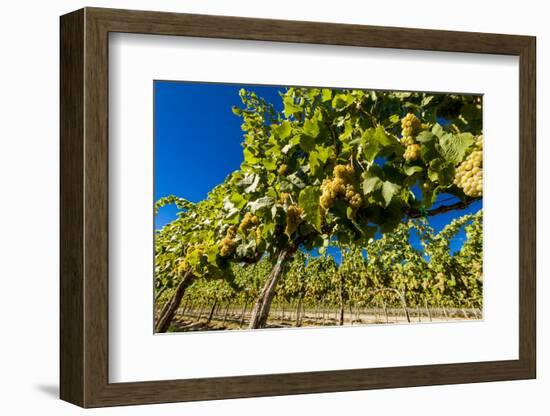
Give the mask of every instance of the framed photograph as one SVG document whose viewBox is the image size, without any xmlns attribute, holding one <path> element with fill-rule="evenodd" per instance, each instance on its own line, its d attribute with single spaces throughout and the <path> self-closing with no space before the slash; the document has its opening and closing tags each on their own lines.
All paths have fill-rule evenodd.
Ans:
<svg viewBox="0 0 550 416">
<path fill-rule="evenodd" d="M 535 37 L 91 8 L 61 16 L 61 381 L 60 398 L 83 407 L 93 407 L 526 379 L 536 377 L 535 286 L 535 159 Z"/>
</svg>

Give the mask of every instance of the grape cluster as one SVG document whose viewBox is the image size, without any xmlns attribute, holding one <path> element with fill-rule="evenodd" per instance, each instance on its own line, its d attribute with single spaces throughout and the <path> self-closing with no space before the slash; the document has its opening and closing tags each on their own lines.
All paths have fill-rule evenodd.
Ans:
<svg viewBox="0 0 550 416">
<path fill-rule="evenodd" d="M 258 220 L 257 216 L 254 215 L 248 212 L 247 212 L 244 217 L 238 228 L 240 232 L 245 233 L 250 229 L 257 225 L 259 221 Z"/>
<path fill-rule="evenodd" d="M 405 161 L 415 161 L 420 157 L 421 153 L 421 148 L 419 144 L 415 142 L 415 137 L 418 133 L 422 126 L 420 120 L 412 113 L 408 113 L 401 121 L 402 133 L 402 137 L 401 142 L 406 148 L 404 155 Z"/>
<path fill-rule="evenodd" d="M 281 192 L 279 196 L 279 200 L 281 204 L 286 204 L 290 202 L 291 201 L 291 197 L 289 193 L 285 192 Z"/>
<path fill-rule="evenodd" d="M 483 193 L 483 138 L 481 135 L 476 142 L 476 149 L 457 167 L 454 180 L 455 184 L 462 189 L 465 194 L 471 197 L 481 197 Z"/>
<path fill-rule="evenodd" d="M 404 155 L 405 160 L 408 161 L 414 161 L 416 160 L 420 157 L 421 153 L 421 147 L 420 145 L 415 143 L 416 144 L 407 145 Z"/>
<path fill-rule="evenodd" d="M 354 169 L 352 165 L 335 165 L 333 172 L 333 179 L 326 178 L 321 185 L 322 194 L 320 198 L 320 204 L 323 209 L 327 210 L 332 207 L 335 201 L 340 198 L 345 200 L 353 210 L 357 210 L 362 205 L 363 201 L 361 196 L 355 189 L 353 182 Z"/>
<path fill-rule="evenodd" d="M 402 133 L 403 138 L 409 138 L 415 136 L 421 128 L 421 123 L 419 119 L 412 113 L 408 113 L 405 117 L 403 117 L 401 121 Z"/>
<path fill-rule="evenodd" d="M 193 257 L 198 258 L 202 257 L 202 256 L 206 255 L 206 251 L 207 249 L 205 244 L 193 244 L 188 247 L 186 251 L 185 256 L 182 261 L 178 265 L 176 270 L 180 273 L 184 273 L 191 268 L 189 261 L 189 259 Z"/>
<path fill-rule="evenodd" d="M 221 240 L 220 245 L 220 254 L 222 257 L 226 257 L 232 254 L 235 250 L 237 244 L 235 240 L 236 232 L 236 226 L 232 226 L 227 229 L 225 237 Z"/>
<path fill-rule="evenodd" d="M 295 205 L 291 205 L 288 209 L 286 213 L 286 223 L 285 232 L 289 237 L 295 232 L 298 227 L 303 221 L 302 217 L 303 211 L 301 208 Z"/>
<path fill-rule="evenodd" d="M 259 244 L 262 238 L 262 232 L 260 228 L 261 227 L 257 227 L 255 231 L 255 239 L 257 244 Z"/>
<path fill-rule="evenodd" d="M 281 164 L 278 169 L 277 171 L 280 176 L 282 176 L 286 174 L 288 167 L 286 164 Z"/>
<path fill-rule="evenodd" d="M 256 241 L 257 245 L 260 242 L 262 235 L 261 229 L 259 225 L 259 220 L 257 216 L 247 212 L 238 227 L 232 226 L 227 229 L 225 237 L 220 241 L 220 254 L 222 257 L 226 257 L 234 253 L 237 243 L 236 239 L 237 231 L 246 235 L 252 235 Z"/>
<path fill-rule="evenodd" d="M 478 149 L 483 150 L 483 135 L 481 135 L 477 137 L 476 141 L 476 145 Z"/>
</svg>

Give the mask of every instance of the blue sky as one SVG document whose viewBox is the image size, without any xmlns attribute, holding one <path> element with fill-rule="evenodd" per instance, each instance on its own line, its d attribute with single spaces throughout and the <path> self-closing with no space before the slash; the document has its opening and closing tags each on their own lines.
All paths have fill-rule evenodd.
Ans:
<svg viewBox="0 0 550 416">
<path fill-rule="evenodd" d="M 229 173 L 239 168 L 242 158 L 242 142 L 241 119 L 232 113 L 232 107 L 242 105 L 238 92 L 242 88 L 253 91 L 258 95 L 274 105 L 276 110 L 282 111 L 282 104 L 278 92 L 284 90 L 284 87 L 249 85 L 195 83 L 164 81 L 154 81 L 155 115 L 154 125 L 155 155 L 155 200 L 171 194 L 196 202 L 205 198 L 209 190 L 224 180 Z M 453 219 L 466 213 L 477 212 L 481 207 L 480 200 L 465 210 L 442 214 L 429 219 L 431 225 L 438 231 Z M 173 206 L 168 206 L 161 209 L 155 219 L 156 230 L 176 218 L 177 209 Z M 463 232 L 451 243 L 452 251 L 459 249 L 465 237 Z M 449 195 L 441 195 L 439 199 L 443 202 Z"/>
</svg>

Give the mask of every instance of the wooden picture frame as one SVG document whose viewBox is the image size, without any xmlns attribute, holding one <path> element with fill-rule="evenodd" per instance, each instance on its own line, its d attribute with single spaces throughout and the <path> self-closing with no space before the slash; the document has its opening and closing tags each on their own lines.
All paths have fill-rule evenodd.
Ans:
<svg viewBox="0 0 550 416">
<path fill-rule="evenodd" d="M 536 45 L 534 37 L 523 36 L 336 24 L 92 8 L 86 8 L 61 16 L 61 92 L 61 149 L 60 344 L 60 395 L 62 399 L 83 407 L 92 407 L 345 391 L 370 389 L 527 379 L 536 377 L 536 274 L 536 153 L 535 148 L 536 108 Z M 110 32 L 305 43 L 507 55 L 518 56 L 520 69 L 519 114 L 520 205 L 519 210 L 519 360 L 514 360 L 297 373 L 122 383 L 110 383 L 108 377 L 108 96 L 108 36 Z"/>
</svg>

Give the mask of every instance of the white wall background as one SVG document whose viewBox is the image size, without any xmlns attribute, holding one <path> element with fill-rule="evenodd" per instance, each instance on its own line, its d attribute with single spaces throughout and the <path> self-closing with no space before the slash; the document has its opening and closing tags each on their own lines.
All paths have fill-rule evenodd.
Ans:
<svg viewBox="0 0 550 416">
<path fill-rule="evenodd" d="M 550 55 L 550 34 L 544 2 L 529 0 L 518 2 L 485 2 L 466 0 L 447 6 L 438 1 L 355 2 L 351 0 L 327 1 L 277 0 L 271 3 L 249 0 L 217 1 L 213 0 L 159 1 L 148 0 L 88 1 L 53 0 L 46 2 L 20 0 L 16 2 L 5 2 L 0 13 L 1 48 L 0 75 L 0 123 L 2 146 L 0 153 L 0 181 L 2 193 L 0 209 L 0 316 L 2 333 L 0 345 L 0 409 L 2 414 L 29 414 L 76 415 L 85 411 L 58 400 L 58 152 L 58 121 L 59 53 L 58 16 L 83 6 L 96 6 L 287 19 L 537 35 L 538 39 L 538 179 L 539 209 L 538 250 L 539 376 L 537 380 L 345 393 L 281 397 L 91 410 L 87 414 L 118 415 L 246 415 L 259 413 L 263 415 L 298 414 L 332 415 L 344 412 L 353 414 L 460 415 L 494 414 L 505 415 L 545 415 L 549 413 L 550 361 L 546 360 L 544 348 L 548 340 L 548 328 L 542 332 L 550 310 L 542 305 L 545 300 L 550 300 L 549 286 L 543 280 L 549 261 L 543 257 L 548 243 L 549 223 L 543 219 L 543 212 L 549 210 L 548 191 L 542 193 L 550 171 L 542 166 L 550 155 L 550 147 L 544 141 L 543 119 L 549 117 L 545 104 L 550 102 L 550 66 L 544 66 Z"/>
</svg>

